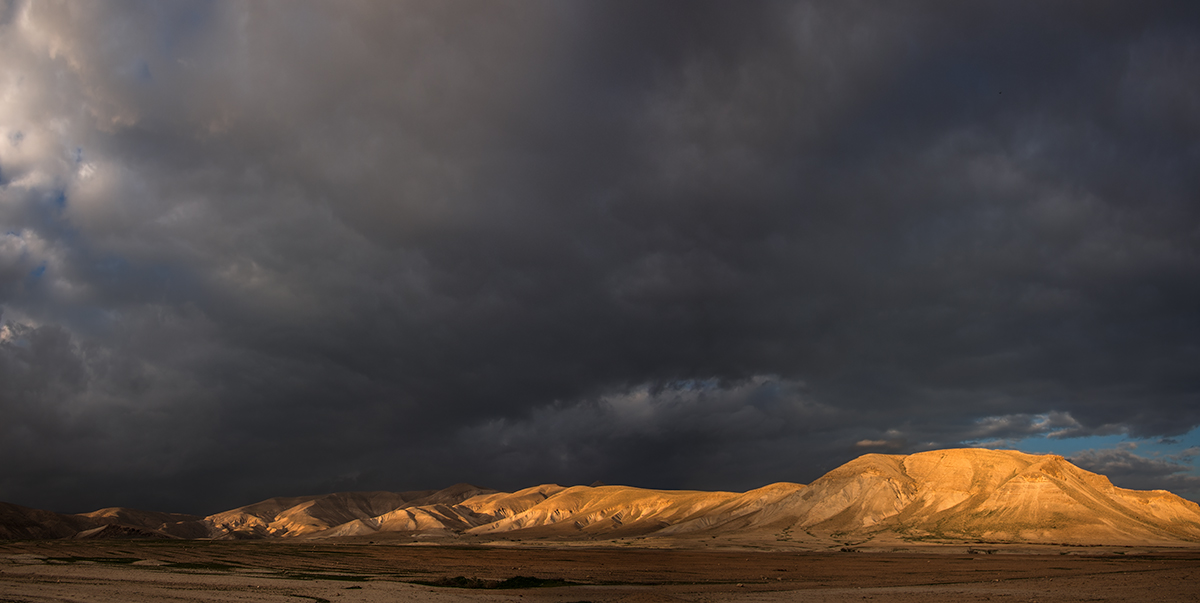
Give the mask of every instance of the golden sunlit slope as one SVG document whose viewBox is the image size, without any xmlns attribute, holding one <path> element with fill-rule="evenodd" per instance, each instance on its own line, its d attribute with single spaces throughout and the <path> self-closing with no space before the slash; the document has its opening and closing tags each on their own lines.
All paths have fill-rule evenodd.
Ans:
<svg viewBox="0 0 1200 603">
<path fill-rule="evenodd" d="M 382 515 L 372 518 L 357 519 L 310 536 L 316 538 L 365 535 L 380 532 L 460 532 L 520 513 L 541 502 L 565 488 L 555 485 L 544 485 L 509 493 L 481 490 L 472 486 L 461 484 L 414 501 Z"/>
<path fill-rule="evenodd" d="M 292 537 L 323 532 L 329 529 L 365 521 L 367 525 L 378 525 L 378 518 L 405 507 L 421 507 L 456 503 L 478 494 L 495 492 L 464 484 L 460 484 L 440 491 L 390 492 L 353 492 L 289 498 L 275 498 L 206 517 L 205 521 L 210 527 L 210 536 L 218 538 Z M 344 526 L 340 535 L 351 535 L 359 532 Z M 404 530 L 426 529 L 424 526 Z"/>
<path fill-rule="evenodd" d="M 1200 541 L 1200 506 L 1165 491 L 1135 491 L 1114 487 L 1107 478 L 1081 469 L 1057 455 L 1032 455 L 1014 451 L 962 449 L 925 452 L 911 455 L 864 455 L 818 479 L 791 504 L 787 514 L 794 516 L 793 531 L 817 535 L 866 536 L 888 531 L 907 539 L 978 539 L 992 541 L 1098 543 Z"/>
<path fill-rule="evenodd" d="M 1107 543 L 1200 541 L 1200 506 L 1164 491 L 1141 492 L 1116 488 L 1105 477 L 1082 470 L 1058 456 L 978 449 L 955 449 L 904 455 L 867 454 L 834 470 L 807 486 L 779 482 L 747 493 L 649 490 L 622 486 L 539 486 L 512 493 L 486 491 L 464 484 L 433 493 L 350 493 L 292 499 L 273 499 L 207 518 L 215 537 L 297 537 L 326 538 L 392 532 L 465 534 L 481 537 L 573 539 L 608 539 L 635 535 L 679 538 L 719 536 L 778 541 L 863 541 L 880 535 L 909 540 L 974 540 L 1026 542 Z"/>
<path fill-rule="evenodd" d="M 718 524 L 734 526 L 737 519 L 755 516 L 804 488 L 796 484 L 775 484 L 746 493 L 648 490 L 623 486 L 575 487 L 566 488 L 556 485 L 543 485 L 511 493 L 486 493 L 452 502 L 416 501 L 374 518 L 359 518 L 323 531 L 291 532 L 286 535 L 319 538 L 366 535 L 379 532 L 443 532 L 485 536 L 574 539 L 602 539 L 655 533 L 669 526 L 684 524 L 700 528 Z"/>
<path fill-rule="evenodd" d="M 779 483 L 745 493 L 719 492 L 650 490 L 620 486 L 576 487 L 560 490 L 545 500 L 525 510 L 472 529 L 468 533 L 483 535 L 521 531 L 522 535 L 567 537 L 606 538 L 657 533 L 675 526 L 690 526 L 701 529 L 715 525 L 732 525 L 738 520 L 756 515 L 803 489 L 802 485 Z"/>
<path fill-rule="evenodd" d="M 471 529 L 468 533 L 489 534 L 518 531 L 530 531 L 530 535 L 561 536 L 608 536 L 649 533 L 678 522 L 704 514 L 736 495 L 724 492 L 674 491 L 647 490 L 618 486 L 603 486 L 597 487 L 577 486 L 559 491 L 527 509 Z"/>
<path fill-rule="evenodd" d="M 1079 543 L 1164 543 L 1200 540 L 1200 506 L 1165 491 L 1144 492 L 1115 488 L 1105 477 L 1082 470 L 1058 456 L 978 449 L 957 449 L 905 455 L 865 455 L 825 475 L 807 487 L 796 484 L 775 484 L 745 493 L 647 490 L 620 486 L 580 487 L 541 486 L 510 494 L 496 493 L 464 500 L 456 505 L 414 505 L 374 522 L 364 522 L 336 533 L 346 535 L 385 531 L 447 530 L 480 536 L 568 539 L 600 539 L 636 535 L 663 537 L 722 536 L 780 541 L 866 540 L 879 535 L 910 540 L 968 540 Z"/>
<path fill-rule="evenodd" d="M 868 454 L 841 466 L 808 485 L 778 483 L 744 493 L 652 490 L 620 486 L 537 486 L 508 494 L 461 484 L 443 490 L 411 492 L 357 492 L 270 499 L 200 519 L 192 516 L 112 508 L 79 515 L 63 515 L 0 503 L 0 538 L 331 538 L 396 533 L 512 539 L 601 540 L 633 536 L 669 539 L 674 543 L 717 537 L 747 542 L 837 543 L 893 540 L 1100 544 L 1171 544 L 1200 542 L 1200 506 L 1165 491 L 1135 491 L 1114 487 L 1107 478 L 1076 467 L 1059 456 L 978 449 L 956 449 L 901 455 Z"/>
</svg>

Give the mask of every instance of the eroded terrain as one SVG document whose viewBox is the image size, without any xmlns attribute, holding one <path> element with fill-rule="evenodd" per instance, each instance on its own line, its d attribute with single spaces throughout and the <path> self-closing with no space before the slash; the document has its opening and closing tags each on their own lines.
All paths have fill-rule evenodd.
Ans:
<svg viewBox="0 0 1200 603">
<path fill-rule="evenodd" d="M 0 601 L 34 603 L 53 601 L 287 601 L 556 601 L 901 601 L 1126 601 L 1152 599 L 1163 602 L 1200 600 L 1200 550 L 1123 547 L 1066 547 L 1014 548 L 928 547 L 864 552 L 727 549 L 655 549 L 626 547 L 496 546 L 453 546 L 400 543 L 137 541 L 42 541 L 0 543 Z"/>
</svg>

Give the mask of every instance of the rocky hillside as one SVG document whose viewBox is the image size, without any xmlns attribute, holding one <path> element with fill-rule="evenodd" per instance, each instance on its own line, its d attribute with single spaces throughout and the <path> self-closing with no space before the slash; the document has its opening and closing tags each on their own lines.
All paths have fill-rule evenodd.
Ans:
<svg viewBox="0 0 1200 603">
<path fill-rule="evenodd" d="M 1136 491 L 1114 487 L 1106 477 L 1080 469 L 1061 457 L 979 449 L 955 449 L 904 455 L 866 455 L 837 468 L 809 485 L 778 483 L 744 493 L 650 490 L 620 486 L 537 486 L 509 494 L 462 484 L 438 491 L 402 492 L 356 492 L 272 499 L 205 517 L 111 508 L 80 515 L 65 515 L 0 504 L 0 538 L 186 538 L 249 539 L 362 537 L 382 534 L 437 535 L 484 539 L 603 540 L 634 536 L 682 541 L 715 538 L 776 542 L 866 542 L 876 539 L 945 542 L 964 541 L 1099 544 L 1161 544 L 1200 543 L 1200 506 L 1165 491 Z"/>
</svg>

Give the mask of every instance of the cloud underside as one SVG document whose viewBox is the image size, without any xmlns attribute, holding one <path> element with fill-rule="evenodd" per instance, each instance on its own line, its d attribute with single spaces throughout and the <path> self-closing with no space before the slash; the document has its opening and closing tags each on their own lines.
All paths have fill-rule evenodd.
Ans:
<svg viewBox="0 0 1200 603">
<path fill-rule="evenodd" d="M 1177 437 L 1200 425 L 1200 142 L 1200 18 L 1192 4 L 1094 5 L 1081 17 L 1072 5 L 773 5 L 557 3 L 281 3 L 75 4 L 0 2 L 0 396 L 0 459 L 0 500 L 62 508 L 124 504 L 203 512 L 282 492 L 420 488 L 468 480 L 503 489 L 543 481 L 632 483 L 656 487 L 744 488 L 778 480 L 808 481 L 862 451 L 901 452 L 1047 436 Z"/>
<path fill-rule="evenodd" d="M 1200 498 L 1200 476 L 1196 476 L 1191 462 L 1200 454 L 1200 448 L 1190 447 L 1176 454 L 1162 455 L 1140 455 L 1135 452 L 1137 446 L 1133 443 L 1127 443 L 1112 449 L 1090 449 L 1074 454 L 1069 460 L 1082 468 L 1108 476 L 1115 484 L 1134 489 L 1166 489 L 1193 500 Z"/>
</svg>

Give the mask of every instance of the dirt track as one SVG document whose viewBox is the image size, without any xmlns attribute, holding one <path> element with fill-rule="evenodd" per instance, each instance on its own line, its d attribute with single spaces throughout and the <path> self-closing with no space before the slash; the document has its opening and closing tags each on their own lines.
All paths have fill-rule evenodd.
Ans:
<svg viewBox="0 0 1200 603">
<path fill-rule="evenodd" d="M 1158 603 L 1200 600 L 1200 550 L 1177 551 L 1046 548 L 1039 555 L 1022 552 L 968 553 L 965 547 L 902 552 L 865 553 L 607 548 L 538 548 L 258 542 L 48 541 L 0 544 L 0 602 L 105 601 L 342 601 L 351 602 L 416 601 L 829 601 L 1128 601 L 1152 599 Z M 510 589 L 467 589 L 419 585 L 461 576 L 477 587 L 519 576 L 569 582 L 570 586 Z"/>
</svg>

